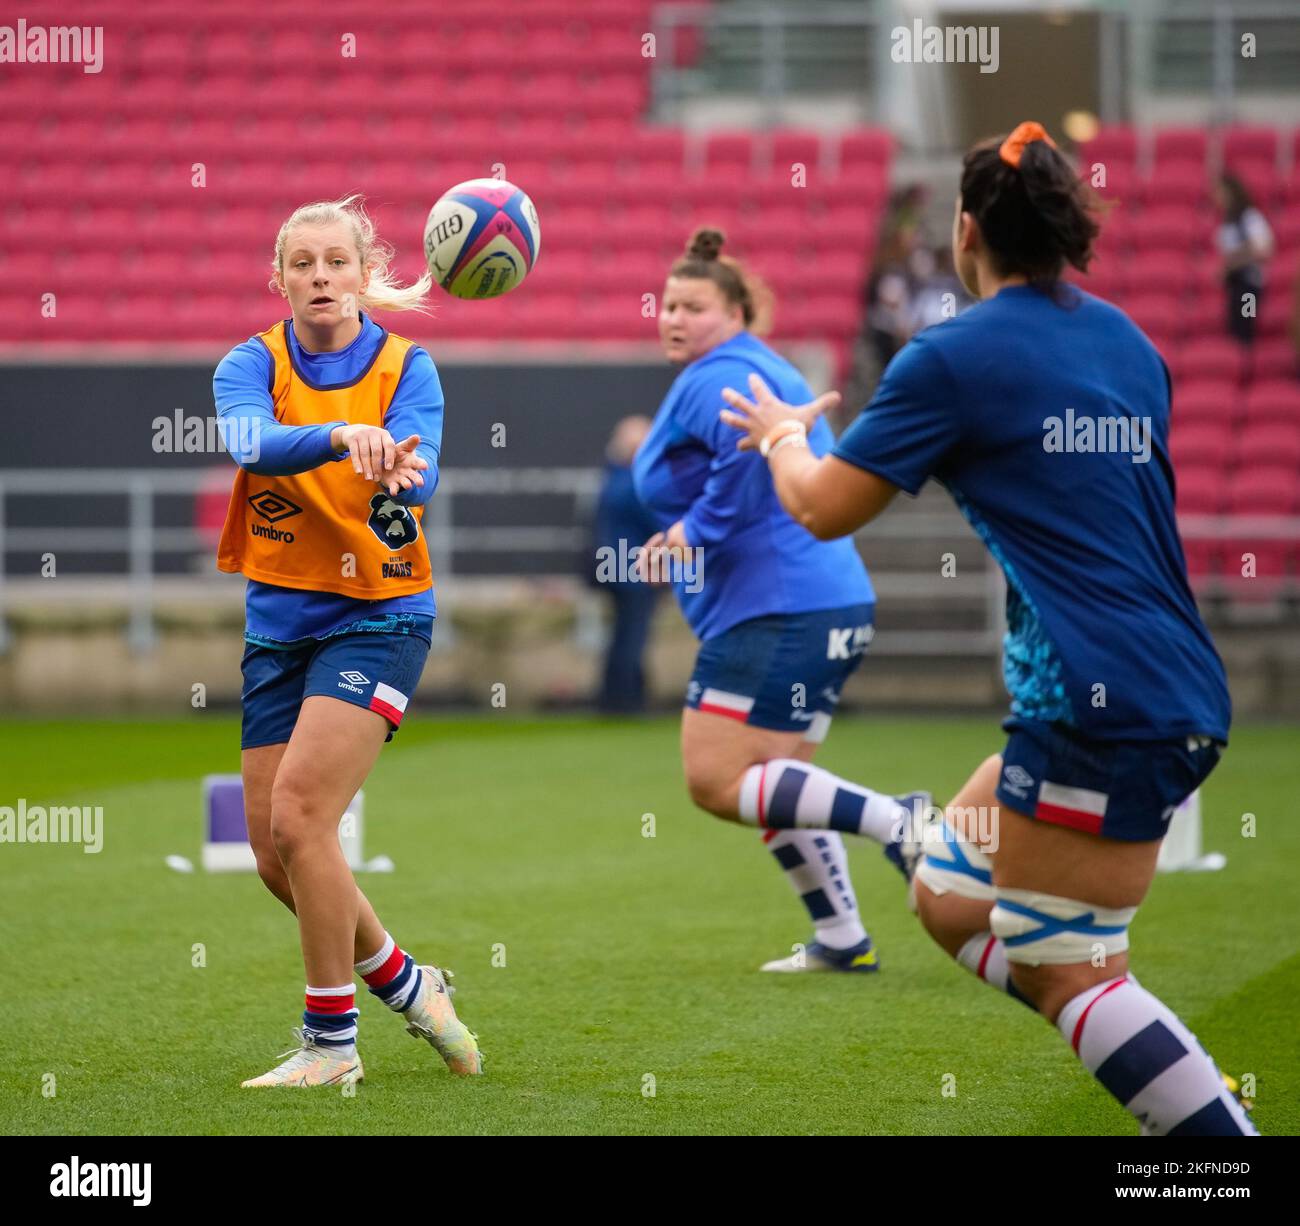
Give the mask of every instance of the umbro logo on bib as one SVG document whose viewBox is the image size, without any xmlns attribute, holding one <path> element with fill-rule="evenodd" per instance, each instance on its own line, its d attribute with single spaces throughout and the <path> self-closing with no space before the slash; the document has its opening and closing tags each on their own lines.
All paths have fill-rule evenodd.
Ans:
<svg viewBox="0 0 1300 1226">
<path fill-rule="evenodd" d="M 286 498 L 267 489 L 248 498 L 249 504 L 260 517 L 272 524 L 301 513 L 303 509 Z"/>
</svg>

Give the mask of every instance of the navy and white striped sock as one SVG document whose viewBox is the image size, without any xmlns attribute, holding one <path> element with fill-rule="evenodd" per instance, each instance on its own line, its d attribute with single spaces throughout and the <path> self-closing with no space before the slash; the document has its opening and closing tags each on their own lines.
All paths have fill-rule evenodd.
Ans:
<svg viewBox="0 0 1300 1226">
<path fill-rule="evenodd" d="M 775 759 L 749 767 L 742 781 L 738 814 L 743 823 L 775 829 L 819 829 L 866 836 L 884 844 L 896 841 L 901 824 L 910 812 L 894 798 L 840 778 L 823 769 L 797 759 Z"/>
<path fill-rule="evenodd" d="M 847 949 L 859 944 L 866 936 L 854 897 L 842 838 L 838 833 L 795 830 L 768 831 L 763 838 L 814 922 L 816 940 L 834 949 Z"/>
<path fill-rule="evenodd" d="M 351 984 L 341 987 L 305 987 L 304 1030 L 313 1033 L 317 1045 L 333 1049 L 340 1055 L 350 1055 L 356 1045 L 358 1011 L 355 1007 L 355 988 Z"/>
<path fill-rule="evenodd" d="M 355 964 L 354 968 L 367 984 L 370 991 L 394 1011 L 403 1012 L 416 1000 L 420 989 L 422 973 L 412 957 L 397 946 L 390 934 L 385 933 L 385 943 L 375 955 Z"/>
<path fill-rule="evenodd" d="M 1086 1066 L 1109 1092 L 1139 1120 L 1146 1135 L 1199 1136 L 1258 1135 L 1247 1114 L 1225 1086 L 1219 1069 L 1185 1025 L 1157 998 L 1140 986 L 1131 975 L 1091 987 L 1064 1005 L 1056 1024 Z"/>
</svg>

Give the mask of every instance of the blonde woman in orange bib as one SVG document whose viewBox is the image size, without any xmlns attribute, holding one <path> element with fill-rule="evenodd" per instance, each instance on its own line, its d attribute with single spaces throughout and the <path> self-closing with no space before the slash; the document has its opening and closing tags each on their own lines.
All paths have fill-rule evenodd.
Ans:
<svg viewBox="0 0 1300 1226">
<path fill-rule="evenodd" d="M 482 1072 L 476 1038 L 456 1017 L 442 970 L 417 961 L 393 941 L 352 876 L 336 835 L 343 812 L 401 722 L 428 653 L 435 608 L 430 565 L 419 522 L 437 483 L 444 401 L 436 369 L 426 350 L 376 324 L 370 312 L 424 310 L 430 277 L 403 287 L 388 273 L 393 250 L 380 240 L 358 197 L 301 206 L 279 227 L 270 286 L 286 298 L 292 315 L 227 353 L 214 375 L 214 397 L 227 443 L 238 466 L 218 555 L 218 568 L 248 577 L 241 745 L 246 820 L 262 881 L 298 918 L 306 981 L 303 1021 L 288 1059 L 244 1087 L 336 1085 L 362 1080 L 356 1045 L 355 974 L 460 1076 Z"/>
</svg>

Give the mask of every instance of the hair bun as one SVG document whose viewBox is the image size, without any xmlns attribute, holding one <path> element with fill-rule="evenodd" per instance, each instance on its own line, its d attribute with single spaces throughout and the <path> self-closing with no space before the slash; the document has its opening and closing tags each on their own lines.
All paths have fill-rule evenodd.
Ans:
<svg viewBox="0 0 1300 1226">
<path fill-rule="evenodd" d="M 718 259 L 722 246 L 726 240 L 723 232 L 716 229 L 700 228 L 692 236 L 686 251 L 688 256 L 706 261 L 713 261 Z"/>
</svg>

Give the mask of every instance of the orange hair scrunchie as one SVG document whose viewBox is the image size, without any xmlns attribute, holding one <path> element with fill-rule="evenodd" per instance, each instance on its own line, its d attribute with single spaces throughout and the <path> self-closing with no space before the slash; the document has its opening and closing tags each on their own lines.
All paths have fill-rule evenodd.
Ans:
<svg viewBox="0 0 1300 1226">
<path fill-rule="evenodd" d="M 1004 162 L 1018 169 L 1025 146 L 1036 141 L 1044 141 L 1054 148 L 1058 148 L 1042 125 L 1033 121 L 1025 121 L 1016 127 L 1000 147 L 999 154 Z"/>
</svg>

